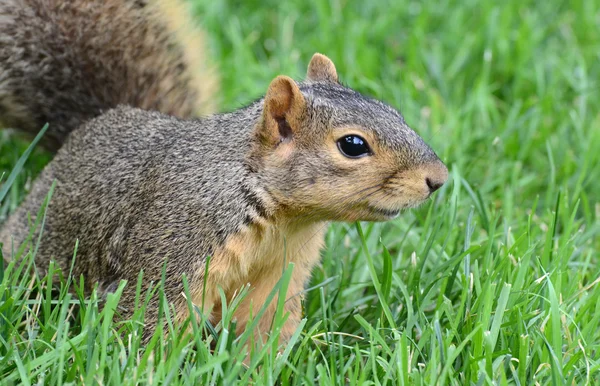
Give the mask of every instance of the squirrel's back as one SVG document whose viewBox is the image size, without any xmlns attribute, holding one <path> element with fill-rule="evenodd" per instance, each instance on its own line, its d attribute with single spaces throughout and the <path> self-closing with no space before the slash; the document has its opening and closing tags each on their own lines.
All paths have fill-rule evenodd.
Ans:
<svg viewBox="0 0 600 386">
<path fill-rule="evenodd" d="M 173 0 L 0 0 L 0 126 L 21 129 L 33 134 L 37 133 L 45 123 L 51 124 L 44 140 L 44 145 L 51 150 L 59 149 L 68 134 L 82 123 L 119 104 L 154 110 L 181 117 L 207 114 L 214 111 L 215 76 L 204 56 L 202 35 L 194 27 L 185 4 Z"/>
</svg>

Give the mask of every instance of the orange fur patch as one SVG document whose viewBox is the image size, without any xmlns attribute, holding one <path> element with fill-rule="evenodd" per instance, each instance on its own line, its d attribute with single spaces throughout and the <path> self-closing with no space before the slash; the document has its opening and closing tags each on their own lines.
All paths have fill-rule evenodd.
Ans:
<svg viewBox="0 0 600 386">
<path fill-rule="evenodd" d="M 318 261 L 326 227 L 326 223 L 296 224 L 287 222 L 278 224 L 258 225 L 253 224 L 242 231 L 229 237 L 226 242 L 214 255 L 209 267 L 206 292 L 201 288 L 191 288 L 192 302 L 197 305 L 204 305 L 206 310 L 212 310 L 210 318 L 213 323 L 220 321 L 219 311 L 221 307 L 217 288 L 222 288 L 229 302 L 245 285 L 250 285 L 250 291 L 235 313 L 238 323 L 238 333 L 244 330 L 250 315 L 256 315 L 281 276 L 288 263 L 293 262 L 295 266 L 286 297 L 287 301 L 285 309 L 290 315 L 282 333 L 283 338 L 288 337 L 295 331 L 301 317 L 300 297 L 296 295 L 302 291 L 310 276 L 311 270 Z M 259 324 L 259 333 L 269 330 L 270 323 L 276 309 L 277 296 L 268 307 Z M 182 311 L 187 313 L 187 309 Z"/>
</svg>

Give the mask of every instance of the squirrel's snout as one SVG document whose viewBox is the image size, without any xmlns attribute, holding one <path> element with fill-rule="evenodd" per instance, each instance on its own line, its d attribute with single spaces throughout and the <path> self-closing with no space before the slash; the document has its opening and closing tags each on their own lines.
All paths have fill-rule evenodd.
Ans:
<svg viewBox="0 0 600 386">
<path fill-rule="evenodd" d="M 431 193 L 432 193 L 439 189 L 444 183 L 444 182 L 437 180 L 432 180 L 431 178 L 427 177 L 426 178 L 426 183 L 429 188 Z"/>
<path fill-rule="evenodd" d="M 427 170 L 425 176 L 425 182 L 431 194 L 441 188 L 448 178 L 448 170 L 446 166 L 440 161 L 430 164 Z"/>
</svg>

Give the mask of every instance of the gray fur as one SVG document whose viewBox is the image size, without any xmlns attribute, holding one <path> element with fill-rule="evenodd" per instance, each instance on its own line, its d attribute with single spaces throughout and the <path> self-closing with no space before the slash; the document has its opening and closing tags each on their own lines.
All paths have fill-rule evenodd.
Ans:
<svg viewBox="0 0 600 386">
<path fill-rule="evenodd" d="M 365 97 L 356 91 L 337 83 L 308 83 L 300 87 L 302 91 L 308 95 L 313 106 L 313 113 L 318 115 L 320 122 L 327 122 L 331 127 L 350 126 L 357 126 L 370 131 L 376 136 L 381 144 L 407 157 L 407 167 L 413 166 L 417 163 L 425 163 L 439 160 L 430 147 L 406 123 L 401 113 L 392 107 L 378 100 Z"/>
<path fill-rule="evenodd" d="M 0 126 L 17 128 L 35 135 L 45 123 L 51 123 L 43 142 L 44 146 L 54 151 L 63 143 L 69 132 L 84 122 L 119 104 L 127 104 L 187 118 L 206 109 L 198 105 L 199 90 L 191 86 L 194 74 L 189 70 L 182 48 L 165 22 L 156 15 L 157 11 L 147 1 L 121 0 L 0 0 Z M 215 77 L 206 71 L 205 78 Z"/>
<path fill-rule="evenodd" d="M 85 275 L 89 285 L 99 282 L 101 288 L 110 288 L 122 278 L 135 282 L 141 268 L 145 271 L 145 284 L 158 281 L 165 257 L 171 262 L 167 267 L 167 295 L 175 300 L 182 291 L 180 276 L 184 273 L 191 274 L 203 266 L 206 257 L 223 242 L 225 237 L 239 230 L 247 221 L 248 216 L 256 216 L 256 209 L 244 199 L 244 186 L 253 181 L 244 163 L 244 149 L 248 148 L 249 126 L 238 113 L 218 116 L 200 121 L 184 121 L 158 113 L 125 107 L 112 110 L 81 127 L 69 139 L 36 181 L 30 194 L 24 203 L 9 219 L 0 233 L 0 239 L 6 246 L 11 245 L 11 235 L 18 246 L 28 234 L 27 215 L 37 213 L 54 179 L 58 183 L 47 211 L 46 225 L 37 259 L 39 268 L 44 271 L 52 257 L 66 271 L 70 265 L 75 240 L 80 240 L 74 275 Z M 133 292 L 125 293 L 124 304 L 132 304 Z M 223 120 L 228 120 L 227 130 L 223 130 Z M 5 256 L 10 257 L 9 251 L 5 247 Z M 190 283 L 198 284 L 192 276 Z"/>
</svg>

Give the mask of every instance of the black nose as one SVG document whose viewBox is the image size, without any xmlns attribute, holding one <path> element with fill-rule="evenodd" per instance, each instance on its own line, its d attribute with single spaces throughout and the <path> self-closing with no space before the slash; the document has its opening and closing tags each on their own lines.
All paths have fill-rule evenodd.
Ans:
<svg viewBox="0 0 600 386">
<path fill-rule="evenodd" d="M 432 193 L 439 189 L 444 183 L 444 181 L 436 181 L 429 178 L 426 178 L 426 183 L 429 188 L 431 193 Z"/>
</svg>

